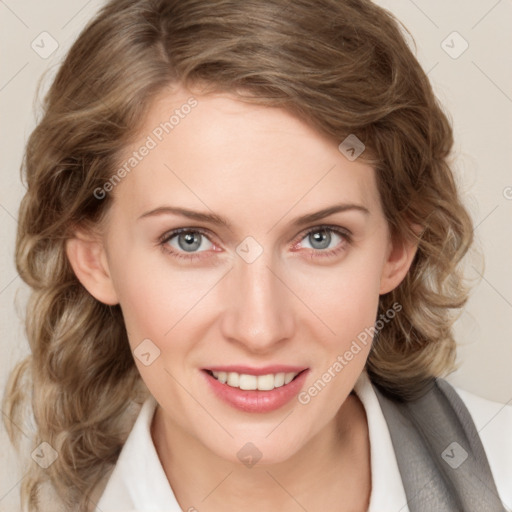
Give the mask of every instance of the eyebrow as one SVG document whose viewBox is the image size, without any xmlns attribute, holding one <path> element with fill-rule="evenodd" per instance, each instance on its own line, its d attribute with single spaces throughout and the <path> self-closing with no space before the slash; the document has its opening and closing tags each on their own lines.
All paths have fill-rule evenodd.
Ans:
<svg viewBox="0 0 512 512">
<path fill-rule="evenodd" d="M 185 208 L 168 206 L 162 206 L 142 214 L 137 220 L 150 217 L 169 214 L 183 216 L 194 220 L 201 221 L 217 225 L 221 225 L 231 230 L 233 225 L 224 218 L 214 213 L 208 213 L 191 210 Z M 298 226 L 319 220 L 330 215 L 341 212 L 350 211 L 358 211 L 366 215 L 370 213 L 366 207 L 356 204 L 348 203 L 346 204 L 337 204 L 312 213 L 306 214 L 295 219 L 292 223 L 293 226 Z"/>
</svg>

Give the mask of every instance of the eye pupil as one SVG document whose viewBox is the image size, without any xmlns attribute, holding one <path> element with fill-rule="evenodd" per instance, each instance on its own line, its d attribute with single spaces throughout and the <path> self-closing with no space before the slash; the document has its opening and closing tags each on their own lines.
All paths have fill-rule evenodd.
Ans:
<svg viewBox="0 0 512 512">
<path fill-rule="evenodd" d="M 199 248 L 201 244 L 200 238 L 201 234 L 194 232 L 188 232 L 178 235 L 178 243 L 181 249 L 186 250 L 184 251 L 190 252 Z"/>
<path fill-rule="evenodd" d="M 328 230 L 323 229 L 310 234 L 310 237 L 312 241 L 312 246 L 316 249 L 323 249 L 327 248 L 330 244 L 331 240 L 331 236 Z M 316 242 L 320 244 L 320 246 L 315 246 Z"/>
</svg>

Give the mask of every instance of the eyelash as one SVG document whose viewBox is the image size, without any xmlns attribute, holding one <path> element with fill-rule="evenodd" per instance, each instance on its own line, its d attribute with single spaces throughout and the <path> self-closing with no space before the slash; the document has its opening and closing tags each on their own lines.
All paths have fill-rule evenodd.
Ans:
<svg viewBox="0 0 512 512">
<path fill-rule="evenodd" d="M 301 232 L 292 244 L 293 246 L 311 234 L 323 231 L 333 232 L 341 237 L 342 241 L 336 248 L 327 250 L 320 250 L 310 249 L 314 252 L 308 256 L 312 259 L 318 257 L 322 258 L 336 255 L 344 249 L 345 244 L 352 244 L 351 233 L 347 230 L 337 226 L 325 225 L 320 225 L 309 229 L 305 232 Z M 206 237 L 211 242 L 208 236 L 208 232 L 201 228 L 179 228 L 163 234 L 158 240 L 159 245 L 165 253 L 170 254 L 174 257 L 190 261 L 205 258 L 199 253 L 184 253 L 169 249 L 168 242 L 176 236 L 182 233 L 198 233 Z"/>
</svg>

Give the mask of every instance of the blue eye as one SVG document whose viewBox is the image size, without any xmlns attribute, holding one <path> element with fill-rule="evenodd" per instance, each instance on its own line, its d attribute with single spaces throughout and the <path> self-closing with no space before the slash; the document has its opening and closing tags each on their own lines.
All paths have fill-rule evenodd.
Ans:
<svg viewBox="0 0 512 512">
<path fill-rule="evenodd" d="M 347 248 L 347 245 L 351 243 L 351 234 L 348 230 L 335 226 L 322 225 L 315 227 L 300 235 L 293 245 L 294 250 L 305 240 L 310 244 L 308 248 L 312 250 L 308 255 L 309 259 L 318 258 L 323 258 L 336 255 Z M 331 243 L 337 239 L 339 239 L 338 243 L 331 247 Z"/>
<path fill-rule="evenodd" d="M 201 254 L 213 248 L 219 250 L 209 239 L 206 231 L 198 228 L 179 228 L 163 235 L 158 242 L 165 251 L 175 257 L 189 260 L 206 257 Z M 351 242 L 351 235 L 349 231 L 339 227 L 333 226 L 319 226 L 308 230 L 300 235 L 293 244 L 294 251 L 300 243 L 305 240 L 310 244 L 307 248 L 314 251 L 307 256 L 311 258 L 332 256 L 345 249 L 347 244 Z M 339 239 L 333 248 L 329 246 L 338 239 Z"/>
<path fill-rule="evenodd" d="M 197 231 L 183 231 L 183 232 L 176 234 L 171 238 L 175 238 L 179 249 L 181 249 L 187 252 L 194 252 L 199 249 L 203 246 L 204 239 L 210 241 L 201 233 Z M 172 239 L 168 240 L 171 241 Z"/>
<path fill-rule="evenodd" d="M 311 243 L 312 245 L 311 249 L 322 250 L 328 249 L 333 239 L 333 232 L 336 237 L 341 238 L 340 234 L 336 233 L 330 229 L 316 229 L 312 231 L 309 231 L 307 235 L 303 239 Z"/>
<path fill-rule="evenodd" d="M 163 236 L 160 243 L 165 250 L 177 257 L 182 258 L 191 259 L 199 257 L 195 252 L 205 252 L 203 251 L 196 251 L 202 247 L 204 250 L 204 241 L 207 240 L 211 247 L 206 247 L 206 249 L 211 248 L 213 245 L 202 230 L 189 228 L 180 228 L 169 233 Z M 170 242 L 176 242 L 174 244 Z"/>
</svg>

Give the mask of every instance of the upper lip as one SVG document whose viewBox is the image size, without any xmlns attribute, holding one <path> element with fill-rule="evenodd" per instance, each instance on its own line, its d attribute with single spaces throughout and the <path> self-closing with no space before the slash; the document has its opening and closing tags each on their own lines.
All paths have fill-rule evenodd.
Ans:
<svg viewBox="0 0 512 512">
<path fill-rule="evenodd" d="M 224 365 L 222 366 L 213 366 L 203 369 L 215 372 L 233 372 L 241 374 L 246 374 L 258 376 L 262 375 L 282 373 L 299 373 L 308 368 L 301 366 L 279 365 L 271 365 L 259 368 L 242 365 Z"/>
</svg>

